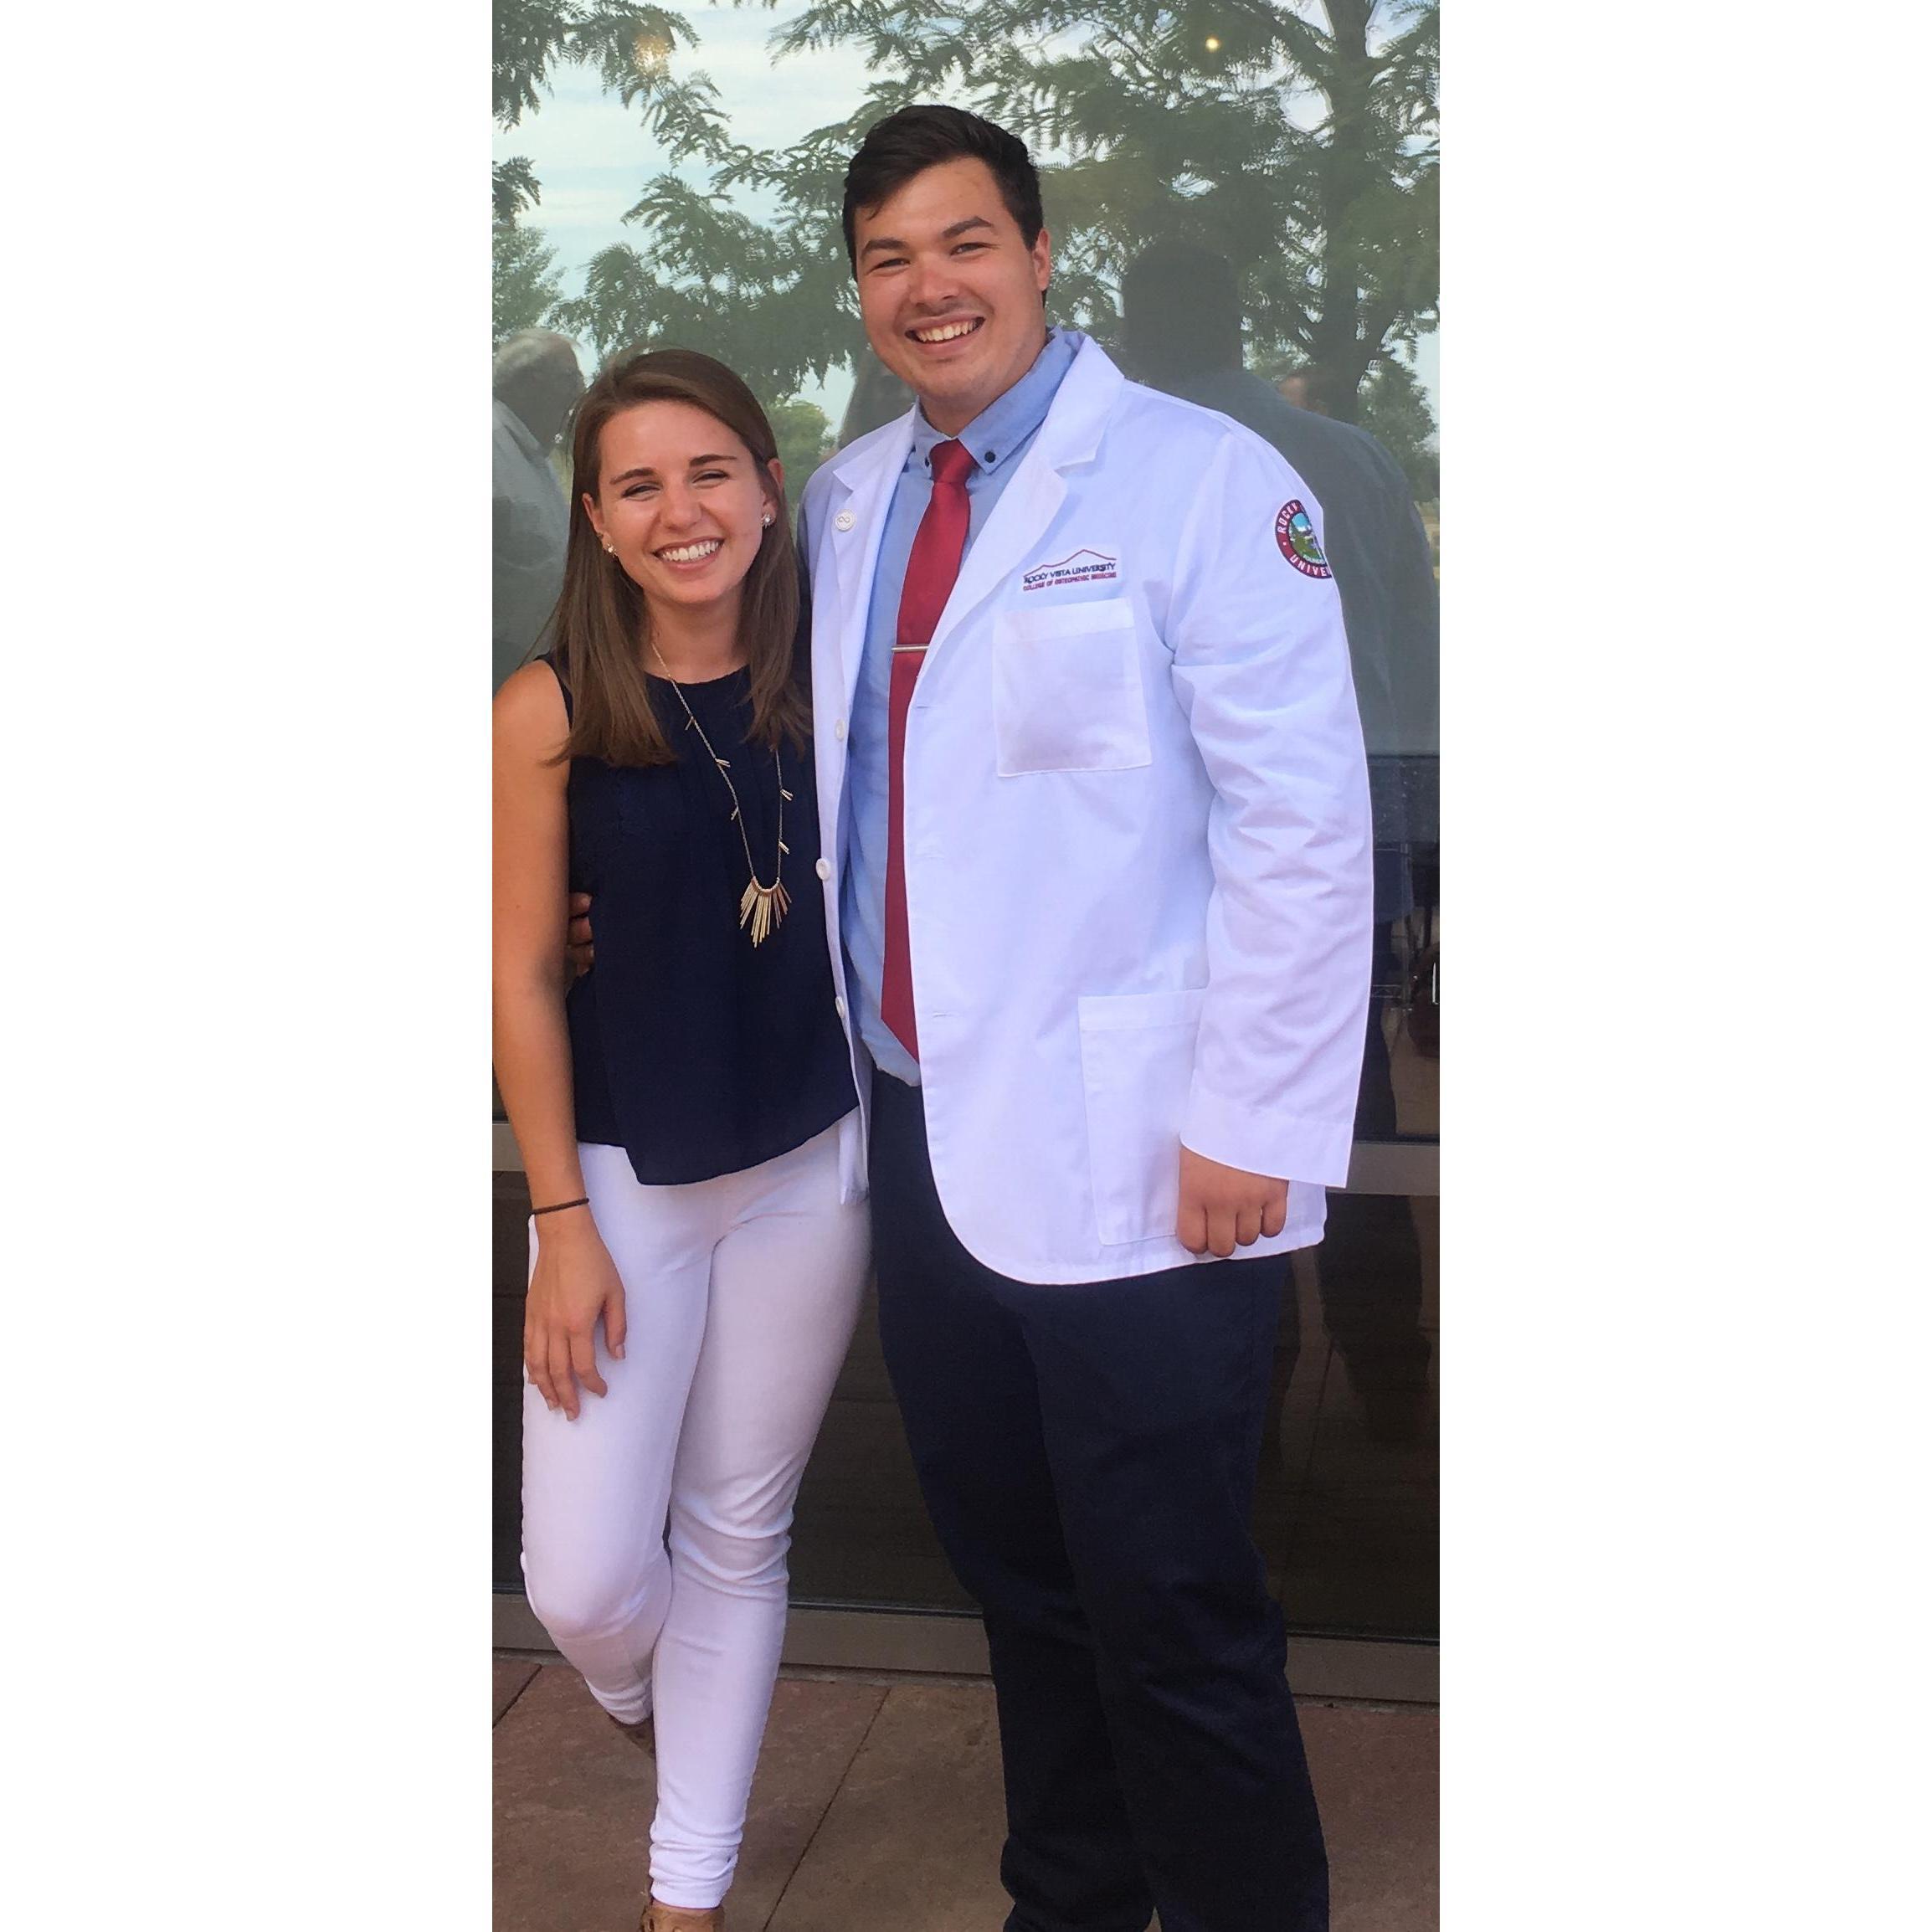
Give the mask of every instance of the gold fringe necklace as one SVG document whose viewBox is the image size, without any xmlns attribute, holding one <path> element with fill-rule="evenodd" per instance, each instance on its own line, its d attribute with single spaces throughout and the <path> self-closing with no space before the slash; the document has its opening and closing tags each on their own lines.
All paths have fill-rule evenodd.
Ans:
<svg viewBox="0 0 1932 1932">
<path fill-rule="evenodd" d="M 778 784 L 778 853 L 773 881 L 768 887 L 758 881 L 740 800 L 730 775 L 728 761 L 717 756 L 677 681 L 672 677 L 654 642 L 651 650 L 687 714 L 687 728 L 695 730 L 727 785 L 733 804 L 732 820 L 739 825 L 750 879 L 740 902 L 740 930 L 748 926 L 752 944 L 758 947 L 780 924 L 790 902 L 782 881 L 782 861 L 789 850 L 783 838 L 783 805 L 794 796 L 784 788 L 782 763 L 778 748 L 773 748 L 774 768 Z"/>
</svg>

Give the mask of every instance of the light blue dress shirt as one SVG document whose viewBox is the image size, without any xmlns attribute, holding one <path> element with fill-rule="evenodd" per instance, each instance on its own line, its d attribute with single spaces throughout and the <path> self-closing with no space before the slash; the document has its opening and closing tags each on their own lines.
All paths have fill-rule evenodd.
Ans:
<svg viewBox="0 0 1932 1932">
<path fill-rule="evenodd" d="M 931 451 L 944 437 L 930 425 L 921 409 L 915 416 L 912 445 L 891 500 L 873 583 L 860 676 L 848 727 L 840 917 L 846 958 L 849 1006 L 876 1067 L 912 1085 L 919 1083 L 917 1065 L 881 1016 L 889 796 L 888 731 L 891 662 L 904 577 L 915 535 L 932 496 Z M 1053 331 L 1030 369 L 958 434 L 978 466 L 968 475 L 969 550 L 1040 427 L 1085 337 L 1076 331 Z"/>
</svg>

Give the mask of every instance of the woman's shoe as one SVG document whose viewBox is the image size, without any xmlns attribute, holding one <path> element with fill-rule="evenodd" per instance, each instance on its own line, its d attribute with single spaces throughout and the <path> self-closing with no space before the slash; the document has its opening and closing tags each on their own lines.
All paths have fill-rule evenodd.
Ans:
<svg viewBox="0 0 1932 1932">
<path fill-rule="evenodd" d="M 639 1932 L 723 1932 L 722 1906 L 704 1909 L 682 1908 L 651 1901 L 647 1904 Z"/>
</svg>

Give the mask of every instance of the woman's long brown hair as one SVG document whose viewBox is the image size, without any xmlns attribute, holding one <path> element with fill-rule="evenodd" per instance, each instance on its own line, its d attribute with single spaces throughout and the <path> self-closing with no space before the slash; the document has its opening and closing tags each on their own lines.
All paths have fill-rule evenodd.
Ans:
<svg viewBox="0 0 1932 1932">
<path fill-rule="evenodd" d="M 603 547 L 583 506 L 583 497 L 598 496 L 602 433 L 614 415 L 640 403 L 667 400 L 696 406 L 721 422 L 751 451 L 765 496 L 776 512 L 742 583 L 740 630 L 750 676 L 751 739 L 775 748 L 782 736 L 802 750 L 809 717 L 794 666 L 794 640 L 800 602 L 798 565 L 784 492 L 768 469 L 778 450 L 768 419 L 749 388 L 725 365 L 694 350 L 665 349 L 620 356 L 598 374 L 578 406 L 574 421 L 569 532 L 563 589 L 550 630 L 552 649 L 573 696 L 573 727 L 560 757 L 588 757 L 619 765 L 669 765 L 677 758 L 650 706 L 640 650 L 650 637 L 649 611 L 640 588 Z"/>
</svg>

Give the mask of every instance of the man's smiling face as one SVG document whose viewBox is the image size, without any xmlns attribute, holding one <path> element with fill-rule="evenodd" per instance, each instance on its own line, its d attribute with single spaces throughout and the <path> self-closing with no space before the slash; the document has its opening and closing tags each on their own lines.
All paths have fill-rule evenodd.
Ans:
<svg viewBox="0 0 1932 1932">
<path fill-rule="evenodd" d="M 855 211 L 854 237 L 861 312 L 869 340 L 882 362 L 915 389 L 934 429 L 954 435 L 1027 373 L 1046 342 L 1043 296 L 1050 275 L 1049 239 L 1044 229 L 1030 244 L 1006 207 L 992 171 L 977 158 L 958 158 L 923 169 L 876 208 Z"/>
</svg>

